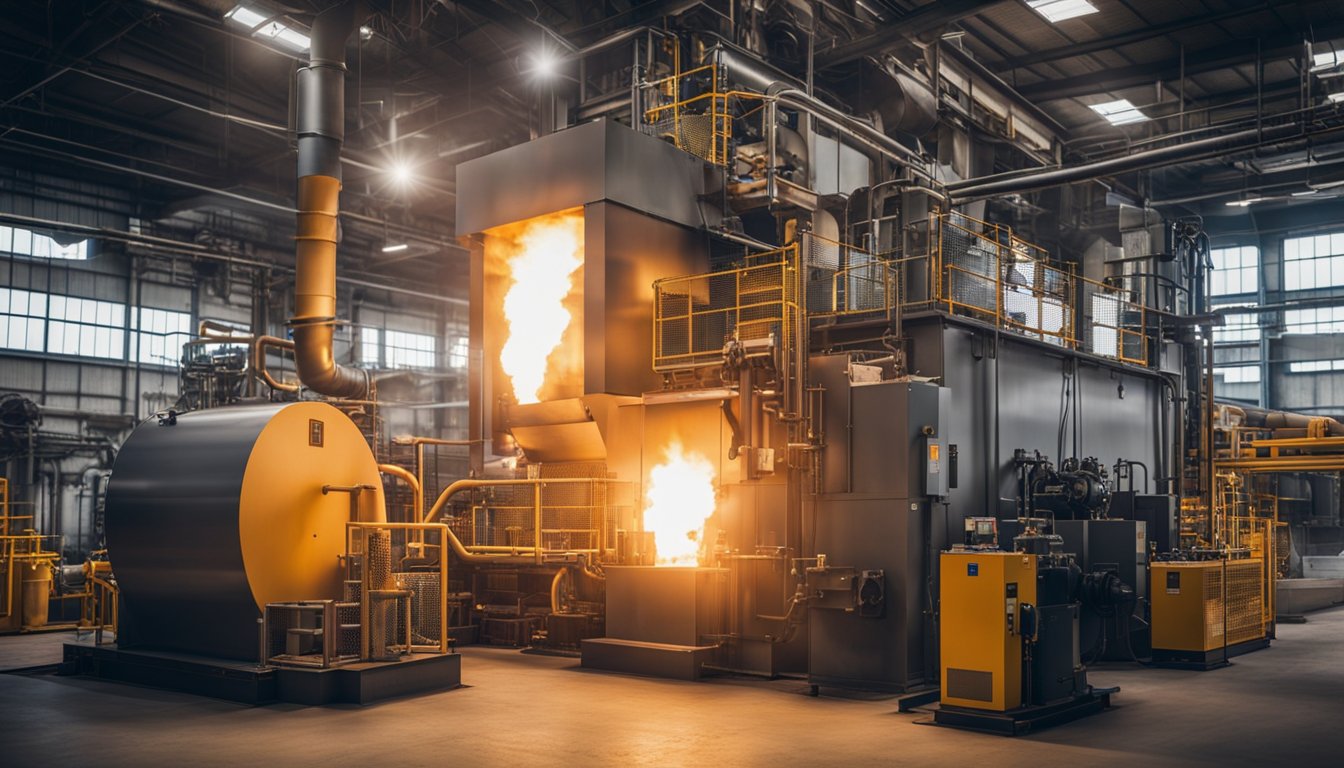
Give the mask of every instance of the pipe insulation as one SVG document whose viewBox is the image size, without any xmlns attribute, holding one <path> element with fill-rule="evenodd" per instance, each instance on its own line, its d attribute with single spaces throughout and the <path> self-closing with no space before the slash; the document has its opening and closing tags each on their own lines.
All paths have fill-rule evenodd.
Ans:
<svg viewBox="0 0 1344 768">
<path fill-rule="evenodd" d="M 347 0 L 318 13 L 312 26 L 309 65 L 299 70 L 297 82 L 297 114 L 298 153 L 295 314 L 291 320 L 297 370 L 302 383 L 314 391 L 332 397 L 367 399 L 372 386 L 367 372 L 336 363 L 333 350 L 336 321 L 336 269 L 341 168 L 340 156 L 344 135 L 345 43 L 369 14 L 362 0 Z"/>
</svg>

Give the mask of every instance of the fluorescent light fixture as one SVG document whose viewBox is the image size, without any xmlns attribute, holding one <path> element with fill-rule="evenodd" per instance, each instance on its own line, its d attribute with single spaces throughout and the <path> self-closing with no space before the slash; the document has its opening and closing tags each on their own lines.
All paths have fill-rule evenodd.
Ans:
<svg viewBox="0 0 1344 768">
<path fill-rule="evenodd" d="M 1120 99 L 1115 101 L 1100 104 L 1090 105 L 1090 108 L 1102 116 L 1113 125 L 1122 125 L 1144 121 L 1150 119 L 1127 99 Z"/>
<path fill-rule="evenodd" d="M 410 246 L 405 243 L 398 243 L 396 244 L 392 244 L 384 245 L 381 249 L 383 253 L 395 253 L 407 250 Z"/>
<path fill-rule="evenodd" d="M 1339 103 L 1344 102 L 1344 91 L 1338 91 L 1327 95 L 1327 100 L 1331 103 Z"/>
<path fill-rule="evenodd" d="M 1026 0 L 1027 5 L 1053 23 L 1086 15 L 1097 13 L 1098 9 L 1087 0 Z"/>
<path fill-rule="evenodd" d="M 1224 204 L 1228 207 L 1248 207 L 1253 204 L 1264 200 L 1266 198 L 1255 196 L 1257 197 L 1249 197 L 1238 200 L 1229 201 Z"/>
<path fill-rule="evenodd" d="M 306 50 L 311 42 L 309 37 L 291 28 L 280 22 L 273 21 L 262 26 L 254 32 L 254 36 L 268 37 L 284 43 L 298 50 Z"/>
<path fill-rule="evenodd" d="M 1313 196 L 1317 194 L 1317 190 L 1313 189 L 1308 190 L 1295 192 L 1291 193 L 1291 197 L 1308 197 Z"/>
<path fill-rule="evenodd" d="M 250 30 L 254 30 L 266 20 L 269 16 L 242 5 L 238 5 L 225 14 L 225 18 L 230 20 L 243 26 Z"/>
<path fill-rule="evenodd" d="M 255 37 L 268 38 L 280 42 L 293 49 L 303 51 L 310 47 L 310 37 L 280 20 L 271 20 L 276 16 L 239 4 L 225 14 L 225 18 L 249 29 Z"/>
<path fill-rule="evenodd" d="M 1344 64 L 1344 52 L 1333 49 L 1322 52 L 1313 54 L 1312 59 L 1312 64 L 1310 70 L 1314 72 L 1334 68 Z"/>
</svg>

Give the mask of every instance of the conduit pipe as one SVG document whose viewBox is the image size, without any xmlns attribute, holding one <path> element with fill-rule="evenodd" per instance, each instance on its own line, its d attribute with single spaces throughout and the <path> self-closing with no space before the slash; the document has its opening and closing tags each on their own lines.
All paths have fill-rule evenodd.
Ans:
<svg viewBox="0 0 1344 768">
<path fill-rule="evenodd" d="M 339 230 L 340 154 L 344 136 L 345 45 L 348 39 L 369 14 L 363 0 L 345 0 L 318 13 L 312 26 L 309 65 L 298 72 L 297 125 L 298 136 L 295 313 L 291 321 L 299 380 L 313 391 L 332 397 L 367 399 L 371 390 L 371 381 L 366 371 L 336 364 L 333 347 L 336 318 L 336 259 Z"/>
</svg>

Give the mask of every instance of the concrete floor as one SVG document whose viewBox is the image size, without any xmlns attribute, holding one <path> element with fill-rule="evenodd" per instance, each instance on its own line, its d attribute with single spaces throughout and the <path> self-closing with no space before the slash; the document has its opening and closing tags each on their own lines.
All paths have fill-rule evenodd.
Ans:
<svg viewBox="0 0 1344 768">
<path fill-rule="evenodd" d="M 727 679 L 692 684 L 582 671 L 574 660 L 484 648 L 464 649 L 463 689 L 363 707 L 308 708 L 286 705 L 254 708 L 201 698 L 84 679 L 0 675 L 0 765 L 196 765 L 625 765 L 1016 765 L 1030 766 L 1295 764 L 1299 766 L 1344 765 L 1344 607 L 1313 614 L 1308 624 L 1282 626 L 1274 647 L 1237 659 L 1233 667 L 1202 673 L 1107 665 L 1090 673 L 1095 686 L 1122 686 L 1110 712 L 1016 740 L 916 724 L 928 715 L 896 713 L 891 699 L 807 697 L 802 682 Z"/>
</svg>

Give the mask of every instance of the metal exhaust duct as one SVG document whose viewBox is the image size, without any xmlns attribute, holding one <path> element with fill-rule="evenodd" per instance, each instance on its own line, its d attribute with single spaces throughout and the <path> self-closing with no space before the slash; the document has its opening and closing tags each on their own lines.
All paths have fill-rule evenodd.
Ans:
<svg viewBox="0 0 1344 768">
<path fill-rule="evenodd" d="M 345 45 L 348 39 L 369 14 L 362 0 L 347 0 L 318 13 L 312 26 L 309 65 L 298 72 L 297 128 L 298 138 L 295 314 L 291 320 L 298 376 L 305 386 L 326 396 L 365 399 L 371 388 L 367 372 L 337 364 L 332 351 L 336 318 L 336 259 L 339 230 L 340 154 L 344 136 Z"/>
</svg>

